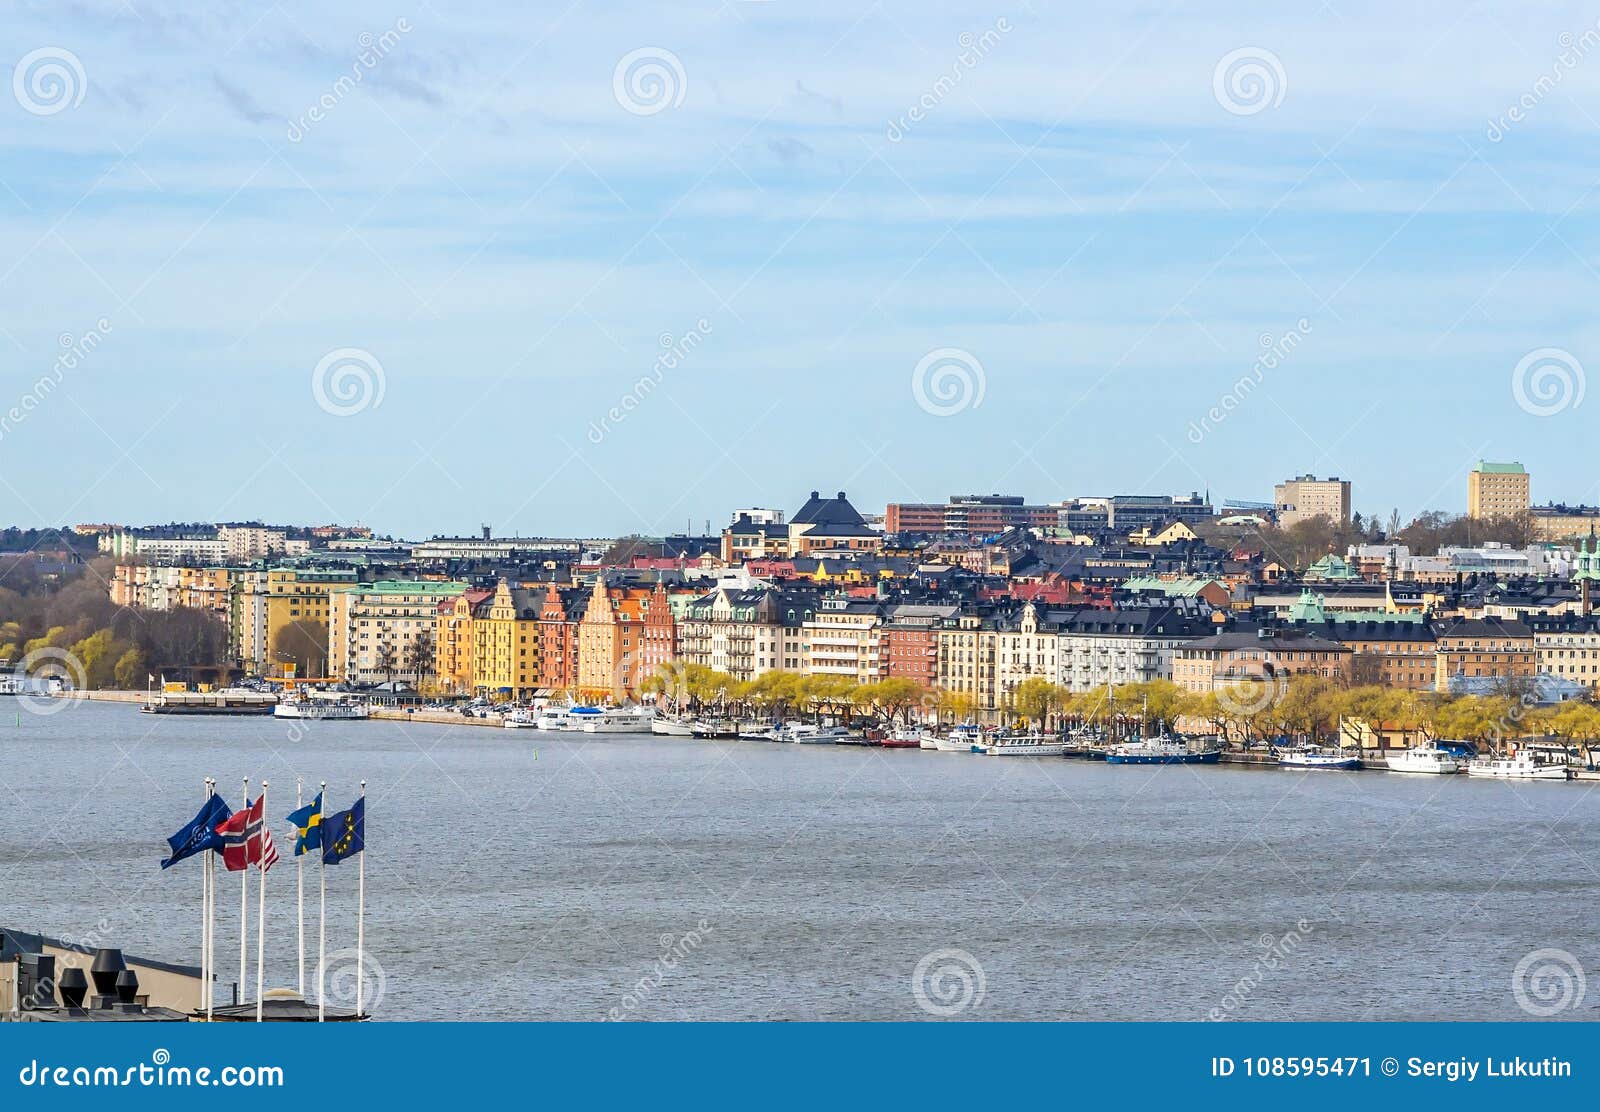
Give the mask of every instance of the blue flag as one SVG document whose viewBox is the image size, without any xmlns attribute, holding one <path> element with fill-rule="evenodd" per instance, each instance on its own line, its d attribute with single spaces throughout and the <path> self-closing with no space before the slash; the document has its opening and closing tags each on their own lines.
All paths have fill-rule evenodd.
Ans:
<svg viewBox="0 0 1600 1112">
<path fill-rule="evenodd" d="M 200 810 L 191 821 L 168 839 L 172 855 L 161 860 L 161 868 L 165 869 L 179 861 L 209 849 L 218 850 L 222 844 L 222 838 L 214 832 L 216 825 L 229 818 L 232 811 L 219 794 L 210 795 Z"/>
<path fill-rule="evenodd" d="M 294 855 L 299 856 L 322 847 L 321 815 L 322 795 L 320 791 L 314 800 L 286 816 L 286 820 L 295 826 L 297 834 Z"/>
<path fill-rule="evenodd" d="M 350 810 L 335 813 L 327 817 L 325 824 L 326 833 L 323 839 L 323 863 L 335 864 L 364 850 L 364 797 L 360 797 Z"/>
</svg>

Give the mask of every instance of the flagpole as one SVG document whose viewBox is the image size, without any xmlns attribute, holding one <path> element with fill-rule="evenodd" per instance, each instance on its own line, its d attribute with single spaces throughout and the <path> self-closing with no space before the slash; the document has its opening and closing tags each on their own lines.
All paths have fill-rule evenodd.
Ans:
<svg viewBox="0 0 1600 1112">
<path fill-rule="evenodd" d="M 303 873 L 303 854 L 296 854 L 297 872 L 297 943 L 299 990 L 303 1002 L 305 994 L 304 945 L 304 896 Z M 296 811 L 303 805 L 303 780 L 297 777 L 297 796 Z"/>
<path fill-rule="evenodd" d="M 256 997 L 256 1022 L 263 1022 L 264 940 L 265 875 L 266 869 L 265 855 L 267 831 L 266 823 L 268 782 L 264 779 L 261 785 L 261 801 L 262 817 L 261 830 L 258 837 L 258 916 Z M 248 836 L 246 842 L 246 871 L 248 871 Z"/>
<path fill-rule="evenodd" d="M 205 1010 L 207 1021 L 211 1021 L 214 1003 L 215 964 L 214 960 L 215 912 L 215 850 L 205 853 L 204 870 L 206 889 L 206 914 L 207 920 L 204 947 Z M 211 794 L 215 794 L 216 780 L 208 777 L 207 781 Z"/>
<path fill-rule="evenodd" d="M 357 980 L 356 1021 L 360 1020 L 362 1015 L 364 979 L 364 880 L 366 855 L 364 845 L 364 805 L 363 808 L 363 843 L 358 866 L 358 919 L 357 964 L 356 970 Z M 364 778 L 360 783 L 360 797 L 364 802 L 366 782 Z"/>
<path fill-rule="evenodd" d="M 240 972 L 236 995 L 238 1003 L 243 1003 L 247 985 L 248 919 L 248 841 L 247 834 L 243 848 L 245 866 L 241 872 L 240 963 Z M 247 812 L 250 806 L 249 787 L 249 777 L 243 777 L 243 806 Z M 248 815 L 245 821 L 246 831 L 248 824 Z"/>
<path fill-rule="evenodd" d="M 318 1022 L 324 1022 L 324 1002 L 323 998 L 325 958 L 326 886 L 325 862 L 323 855 L 326 848 L 320 844 L 326 833 L 322 826 L 319 815 L 319 875 L 320 897 L 317 976 L 318 976 Z M 326 782 L 322 781 L 319 789 L 325 801 Z"/>
<path fill-rule="evenodd" d="M 206 942 L 210 942 L 211 934 L 211 853 L 206 853 L 200 864 L 200 1000 L 196 1008 L 205 1008 L 206 971 L 211 958 L 207 956 Z M 211 797 L 211 779 L 209 775 L 202 783 L 203 803 L 200 813 L 206 814 L 210 809 Z"/>
</svg>

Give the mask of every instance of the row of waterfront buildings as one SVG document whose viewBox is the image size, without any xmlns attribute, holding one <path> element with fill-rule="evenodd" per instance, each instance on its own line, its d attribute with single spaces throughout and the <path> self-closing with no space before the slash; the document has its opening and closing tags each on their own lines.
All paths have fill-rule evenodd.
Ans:
<svg viewBox="0 0 1600 1112">
<path fill-rule="evenodd" d="M 289 660 L 303 661 L 307 636 L 326 646 L 313 669 L 351 685 L 406 680 L 425 690 L 514 699 L 561 691 L 586 700 L 637 698 L 649 677 L 683 664 L 700 664 L 744 681 L 777 670 L 869 682 L 892 677 L 968 696 L 980 714 L 999 714 L 1021 682 L 1039 676 L 1074 691 L 1166 678 L 1198 692 L 1243 679 L 1310 673 L 1343 682 L 1458 691 L 1510 684 L 1536 687 L 1541 697 L 1568 698 L 1600 685 L 1600 631 L 1591 596 L 1600 574 L 1600 542 L 1512 549 L 1460 549 L 1418 558 L 1396 545 L 1357 546 L 1296 571 L 1249 542 L 1249 526 L 1169 516 L 1130 526 L 1130 539 L 1092 545 L 1013 525 L 998 532 L 892 533 L 857 512 L 845 496 L 813 493 L 796 514 L 741 510 L 721 534 L 627 541 L 443 538 L 408 546 L 351 535 L 329 536 L 306 551 L 267 554 L 255 559 L 170 563 L 124 558 L 111 573 L 110 596 L 118 605 L 159 609 L 186 606 L 209 611 L 228 626 L 232 670 L 279 675 Z"/>
</svg>

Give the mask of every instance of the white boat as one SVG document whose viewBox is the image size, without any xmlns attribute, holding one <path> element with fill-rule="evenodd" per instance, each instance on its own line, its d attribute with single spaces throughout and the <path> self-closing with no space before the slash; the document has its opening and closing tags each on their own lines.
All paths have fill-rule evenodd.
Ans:
<svg viewBox="0 0 1600 1112">
<path fill-rule="evenodd" d="M 842 726 L 832 726 L 824 727 L 811 724 L 800 723 L 781 728 L 782 740 L 800 744 L 833 744 L 850 737 L 850 731 Z"/>
<path fill-rule="evenodd" d="M 1569 778 L 1569 769 L 1565 765 L 1537 763 L 1531 754 L 1525 750 L 1503 758 L 1484 758 L 1472 761 L 1466 766 L 1466 774 L 1474 776 L 1514 780 L 1557 780 L 1564 781 Z"/>
<path fill-rule="evenodd" d="M 319 699 L 306 699 L 290 701 L 280 701 L 273 708 L 274 716 L 280 718 L 326 720 L 363 720 L 369 718 L 370 709 L 366 704 L 343 700 Z"/>
<path fill-rule="evenodd" d="M 981 729 L 975 725 L 968 724 L 954 727 L 947 735 L 936 738 L 934 747 L 937 752 L 957 752 L 970 753 L 983 751 L 984 740 Z"/>
<path fill-rule="evenodd" d="M 693 724 L 688 720 L 662 716 L 658 716 L 651 721 L 650 725 L 651 733 L 660 736 L 668 736 L 689 737 L 694 736 Z"/>
<path fill-rule="evenodd" d="M 990 741 L 979 750 L 987 755 L 1010 756 L 1064 756 L 1067 750 L 1066 743 L 1046 735 L 1018 735 L 1014 736 L 999 736 Z"/>
<path fill-rule="evenodd" d="M 919 736 L 919 748 L 927 750 L 937 750 L 937 736 L 933 731 L 919 728 L 918 732 Z"/>
<path fill-rule="evenodd" d="M 534 718 L 533 727 L 542 731 L 560 731 L 566 728 L 569 717 L 569 708 L 563 707 L 547 707 Z"/>
<path fill-rule="evenodd" d="M 654 707 L 630 706 L 619 708 L 606 708 L 597 715 L 583 715 L 580 728 L 585 733 L 602 734 L 625 733 L 635 734 L 651 732 L 651 726 L 657 715 Z M 589 708 L 572 708 L 576 710 Z"/>
<path fill-rule="evenodd" d="M 527 709 L 513 711 L 505 716 L 502 724 L 504 728 L 537 728 L 539 717 Z"/>
<path fill-rule="evenodd" d="M 1283 749 L 1279 751 L 1279 763 L 1280 767 L 1313 770 L 1351 770 L 1361 768 L 1360 757 L 1342 753 L 1336 750 L 1329 750 L 1312 747 Z"/>
<path fill-rule="evenodd" d="M 730 720 L 722 718 L 700 718 L 691 722 L 689 726 L 691 734 L 696 738 L 719 739 L 736 738 L 738 733 L 737 725 Z"/>
<path fill-rule="evenodd" d="M 1461 772 L 1463 761 L 1450 752 L 1435 746 L 1416 746 L 1387 757 L 1387 770 L 1394 772 L 1432 774 L 1453 774 Z"/>
<path fill-rule="evenodd" d="M 1221 750 L 1213 748 L 1194 748 L 1179 740 L 1163 736 L 1149 739 L 1139 739 L 1114 745 L 1107 750 L 1105 758 L 1108 764 L 1131 765 L 1214 764 L 1220 762 Z"/>
<path fill-rule="evenodd" d="M 782 726 L 776 723 L 758 720 L 743 720 L 738 723 L 736 729 L 736 736 L 741 740 L 764 741 L 774 742 L 784 740 Z"/>
</svg>

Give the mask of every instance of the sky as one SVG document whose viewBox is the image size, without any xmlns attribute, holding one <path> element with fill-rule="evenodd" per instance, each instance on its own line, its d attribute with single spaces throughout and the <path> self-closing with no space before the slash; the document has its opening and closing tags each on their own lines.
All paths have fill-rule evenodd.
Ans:
<svg viewBox="0 0 1600 1112">
<path fill-rule="evenodd" d="M 1537 501 L 1600 501 L 1584 365 L 1598 363 L 1600 10 L 1573 4 L 1322 3 L 988 4 L 761 2 L 338 5 L 84 0 L 0 7 L 0 145 L 0 523 L 362 522 L 393 536 L 655 534 L 722 525 L 738 507 L 797 508 L 810 490 L 846 490 L 859 508 L 1001 491 L 1044 503 L 1077 496 L 1209 490 L 1214 499 L 1271 500 L 1273 482 L 1306 472 L 1352 479 L 1360 512 L 1463 511 L 1467 472 L 1478 458 L 1524 462 Z"/>
</svg>

